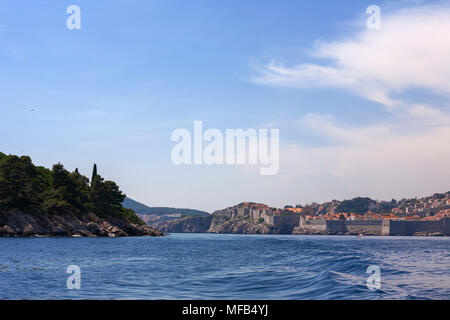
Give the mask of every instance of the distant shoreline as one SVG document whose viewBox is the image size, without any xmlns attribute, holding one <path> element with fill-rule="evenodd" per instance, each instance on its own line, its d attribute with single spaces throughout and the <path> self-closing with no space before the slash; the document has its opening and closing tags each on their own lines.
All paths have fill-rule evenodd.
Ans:
<svg viewBox="0 0 450 320">
<path fill-rule="evenodd" d="M 207 217 L 197 216 L 158 222 L 152 226 L 166 233 L 197 233 L 240 234 L 259 234 L 308 235 L 373 236 L 450 236 L 450 218 L 446 217 L 440 220 L 434 221 L 423 221 L 401 220 L 397 221 L 385 220 L 366 220 L 358 221 L 336 220 L 316 220 L 308 221 L 302 215 L 282 216 L 275 216 L 273 220 L 266 221 L 258 220 L 254 220 L 247 216 L 231 218 L 218 215 L 212 215 Z"/>
</svg>

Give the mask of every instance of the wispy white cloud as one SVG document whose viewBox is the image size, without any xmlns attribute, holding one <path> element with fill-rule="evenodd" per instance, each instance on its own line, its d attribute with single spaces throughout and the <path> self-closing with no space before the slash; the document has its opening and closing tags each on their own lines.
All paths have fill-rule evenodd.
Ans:
<svg viewBox="0 0 450 320">
<path fill-rule="evenodd" d="M 257 67 L 257 74 L 251 79 L 256 83 L 274 86 L 282 86 L 302 88 L 306 87 L 323 86 L 343 88 L 368 99 L 382 104 L 388 108 L 403 106 L 403 101 L 393 98 L 393 94 L 402 93 L 405 89 L 414 88 L 422 88 L 430 90 L 436 94 L 450 96 L 450 32 L 450 6 L 424 6 L 400 10 L 393 13 L 383 14 L 381 30 L 372 30 L 364 29 L 343 40 L 316 43 L 312 52 L 312 57 L 325 60 L 320 64 L 306 62 L 291 66 L 286 66 L 274 60 L 268 64 Z"/>
<path fill-rule="evenodd" d="M 331 116 L 327 115 L 313 113 L 309 113 L 305 117 L 298 121 L 302 125 L 326 137 L 342 144 L 353 144 L 368 143 L 373 137 L 384 138 L 389 137 L 391 130 L 387 125 L 375 125 L 363 127 L 341 127 L 337 126 L 334 120 Z"/>
</svg>

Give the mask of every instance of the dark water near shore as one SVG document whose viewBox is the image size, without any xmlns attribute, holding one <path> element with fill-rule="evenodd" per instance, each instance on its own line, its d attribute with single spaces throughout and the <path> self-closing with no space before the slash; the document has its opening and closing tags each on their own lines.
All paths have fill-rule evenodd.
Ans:
<svg viewBox="0 0 450 320">
<path fill-rule="evenodd" d="M 174 234 L 161 238 L 0 238 L 0 299 L 243 299 L 450 299 L 450 238 L 373 237 L 292 236 L 221 235 L 212 234 Z M 366 287 L 367 267 L 376 264 L 381 270 L 381 289 L 373 292 Z M 81 290 L 69 290 L 66 286 L 67 275 L 66 268 L 70 265 L 78 265 L 81 269 Z"/>
</svg>

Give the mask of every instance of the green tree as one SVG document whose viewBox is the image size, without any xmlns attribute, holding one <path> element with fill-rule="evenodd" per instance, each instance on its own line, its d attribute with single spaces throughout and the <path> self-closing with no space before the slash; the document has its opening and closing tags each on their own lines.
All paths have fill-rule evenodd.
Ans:
<svg viewBox="0 0 450 320">
<path fill-rule="evenodd" d="M 126 196 L 119 189 L 116 183 L 112 181 L 105 181 L 100 175 L 96 175 L 91 183 L 91 186 L 89 190 L 89 199 L 93 207 L 94 212 L 98 215 L 103 217 L 107 216 L 121 213 L 123 208 L 121 204 Z"/>
<path fill-rule="evenodd" d="M 97 165 L 94 163 L 92 175 L 91 179 L 91 183 L 93 183 L 94 179 L 97 175 Z"/>
<path fill-rule="evenodd" d="M 39 192 L 44 188 L 39 182 L 38 172 L 28 156 L 22 156 L 20 157 L 13 155 L 2 157 L 0 161 L 0 206 L 6 208 L 17 208 L 22 209 L 39 206 L 40 202 Z"/>
<path fill-rule="evenodd" d="M 88 198 L 87 194 L 88 190 L 88 179 L 80 174 L 76 172 L 71 173 L 64 168 L 62 164 L 58 163 L 53 166 L 51 173 L 51 188 L 46 191 L 43 207 L 44 210 L 50 212 L 59 212 L 62 210 L 71 210 L 80 213 L 86 210 L 87 202 Z"/>
</svg>

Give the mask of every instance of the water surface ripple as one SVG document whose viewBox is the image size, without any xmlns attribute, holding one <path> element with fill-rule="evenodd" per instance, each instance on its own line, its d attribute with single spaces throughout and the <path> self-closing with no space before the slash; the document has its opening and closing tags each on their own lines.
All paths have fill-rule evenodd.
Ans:
<svg viewBox="0 0 450 320">
<path fill-rule="evenodd" d="M 160 238 L 147 237 L 139 238 L 0 238 L 0 299 L 7 299 L 450 299 L 450 238 L 392 237 L 365 237 L 254 235 L 175 234 Z M 67 275 L 66 268 L 70 265 L 78 265 L 81 269 L 81 290 L 69 290 L 66 286 Z M 365 284 L 368 276 L 366 270 L 369 265 L 377 265 L 381 270 L 381 290 L 370 291 Z"/>
</svg>

